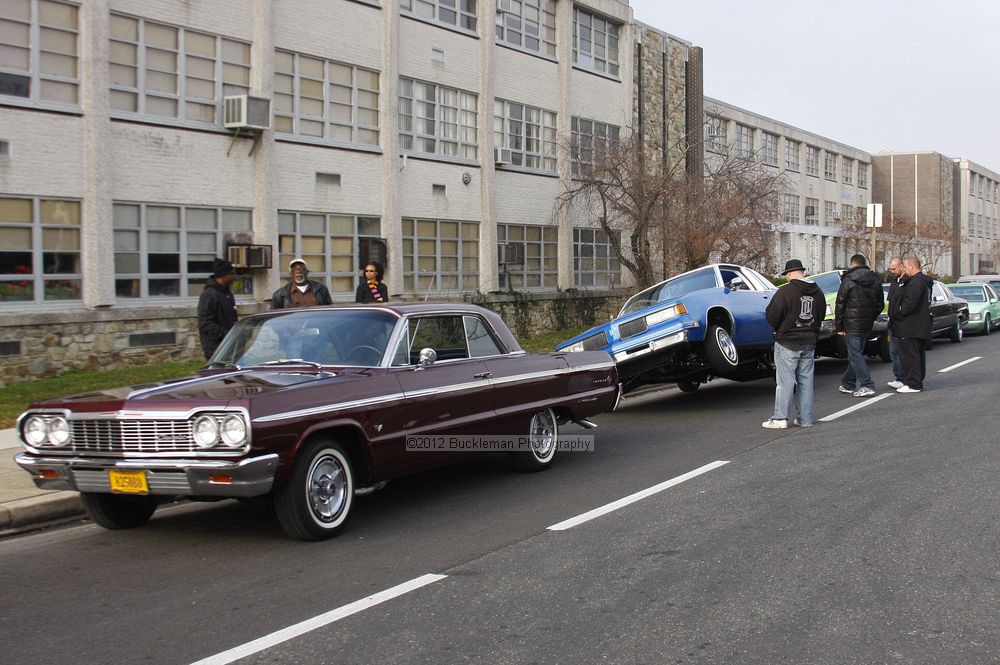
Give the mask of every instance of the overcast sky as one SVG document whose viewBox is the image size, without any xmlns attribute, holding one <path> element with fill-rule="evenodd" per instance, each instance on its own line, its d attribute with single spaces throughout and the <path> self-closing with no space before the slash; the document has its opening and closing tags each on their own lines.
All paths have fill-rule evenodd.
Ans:
<svg viewBox="0 0 1000 665">
<path fill-rule="evenodd" d="M 1000 2 L 993 0 L 630 0 L 636 19 L 704 48 L 704 94 L 725 102 L 872 153 L 883 150 L 902 151 L 934 150 L 950 157 L 963 157 L 1000 173 Z"/>
</svg>

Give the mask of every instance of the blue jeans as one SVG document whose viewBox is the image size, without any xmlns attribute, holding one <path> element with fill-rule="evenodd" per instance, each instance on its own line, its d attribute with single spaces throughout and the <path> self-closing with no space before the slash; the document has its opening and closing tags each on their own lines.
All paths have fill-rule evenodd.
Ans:
<svg viewBox="0 0 1000 665">
<path fill-rule="evenodd" d="M 853 390 L 864 388 L 874 389 L 874 384 L 864 354 L 864 348 L 869 334 L 847 333 L 845 339 L 848 355 L 848 364 L 841 379 L 841 386 Z"/>
<path fill-rule="evenodd" d="M 813 380 L 815 360 L 815 348 L 798 351 L 789 349 L 775 341 L 774 348 L 774 361 L 776 372 L 776 387 L 774 408 L 772 419 L 779 420 L 787 420 L 790 414 L 793 400 L 802 426 L 813 426 Z"/>
<path fill-rule="evenodd" d="M 896 335 L 891 335 L 890 340 L 890 356 L 892 364 L 893 374 L 896 381 L 902 382 L 904 377 L 903 367 L 901 357 L 900 344 L 900 340 Z"/>
</svg>

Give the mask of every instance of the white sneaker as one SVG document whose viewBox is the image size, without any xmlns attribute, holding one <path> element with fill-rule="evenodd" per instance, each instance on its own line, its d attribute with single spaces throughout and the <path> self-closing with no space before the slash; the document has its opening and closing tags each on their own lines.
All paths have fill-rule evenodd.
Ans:
<svg viewBox="0 0 1000 665">
<path fill-rule="evenodd" d="M 851 389 L 845 387 L 839 384 L 838 388 L 839 392 L 853 395 L 855 391 Z"/>
<path fill-rule="evenodd" d="M 912 388 L 906 385 L 904 385 L 896 390 L 897 393 L 918 393 L 922 390 Z"/>
<path fill-rule="evenodd" d="M 800 427 L 804 427 L 808 428 L 814 426 L 811 424 L 807 425 L 803 425 L 798 417 L 796 417 L 793 421 L 793 425 Z"/>
<path fill-rule="evenodd" d="M 894 389 L 898 389 L 904 386 L 903 382 L 896 380 L 895 380 L 887 382 L 887 386 Z"/>
<path fill-rule="evenodd" d="M 852 393 L 854 397 L 870 397 L 876 394 L 874 390 L 870 388 L 862 388 L 857 390 Z"/>
<path fill-rule="evenodd" d="M 788 426 L 787 419 L 778 420 L 776 419 L 770 419 L 763 422 L 762 425 L 763 428 L 772 429 L 786 429 Z"/>
</svg>

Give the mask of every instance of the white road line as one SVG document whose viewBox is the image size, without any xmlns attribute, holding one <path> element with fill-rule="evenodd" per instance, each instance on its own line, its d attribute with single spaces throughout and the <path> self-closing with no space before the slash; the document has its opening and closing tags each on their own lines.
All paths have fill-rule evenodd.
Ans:
<svg viewBox="0 0 1000 665">
<path fill-rule="evenodd" d="M 329 624 L 447 577 L 439 574 L 426 574 L 421 576 L 328 612 L 288 627 L 242 645 L 198 661 L 191 665 L 226 665 L 311 631 Z"/>
<path fill-rule="evenodd" d="M 891 392 L 886 392 L 874 397 L 863 399 L 865 400 L 850 407 L 819 419 L 820 422 L 828 422 L 848 414 L 875 403 L 883 399 L 890 397 L 893 393 Z"/>
<path fill-rule="evenodd" d="M 557 531 L 566 530 L 638 501 L 729 463 L 728 461 L 715 461 L 685 474 L 625 497 L 572 518 L 548 527 L 548 530 Z"/>
<path fill-rule="evenodd" d="M 973 357 L 966 360 L 946 368 L 937 371 L 940 373 L 945 373 L 958 368 L 975 361 L 981 359 L 981 357 Z"/>
</svg>

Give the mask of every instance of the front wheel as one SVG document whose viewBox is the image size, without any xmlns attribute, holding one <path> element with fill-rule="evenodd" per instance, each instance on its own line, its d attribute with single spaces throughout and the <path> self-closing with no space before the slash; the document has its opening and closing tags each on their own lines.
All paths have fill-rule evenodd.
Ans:
<svg viewBox="0 0 1000 665">
<path fill-rule="evenodd" d="M 554 457 L 557 448 L 558 426 L 554 412 L 550 408 L 533 414 L 530 421 L 528 434 L 529 450 L 510 453 L 514 467 L 519 470 L 527 472 L 534 472 L 543 470 L 549 467 Z"/>
<path fill-rule="evenodd" d="M 127 495 L 100 493 L 81 492 L 81 502 L 89 518 L 101 527 L 114 530 L 128 529 L 140 526 L 148 521 L 159 503 L 155 497 L 147 495 Z"/>
<path fill-rule="evenodd" d="M 962 324 L 961 320 L 956 320 L 955 326 L 952 329 L 950 333 L 950 341 L 954 343 L 960 343 L 963 339 L 963 335 Z"/>
<path fill-rule="evenodd" d="M 880 336 L 877 342 L 878 354 L 882 361 L 888 363 L 892 361 L 891 352 L 891 341 L 888 335 L 884 335 Z"/>
<path fill-rule="evenodd" d="M 988 313 L 985 318 L 981 335 L 987 336 L 991 333 L 992 325 L 991 318 Z"/>
<path fill-rule="evenodd" d="M 682 392 L 691 393 L 695 392 L 701 384 L 697 381 L 683 380 L 677 382 L 677 386 Z"/>
<path fill-rule="evenodd" d="M 738 351 L 728 331 L 717 325 L 711 325 L 708 329 L 705 341 L 705 352 L 708 362 L 715 371 L 723 375 L 730 373 L 739 365 Z"/>
<path fill-rule="evenodd" d="M 333 537 L 343 528 L 349 516 L 353 503 L 355 482 L 352 465 L 349 457 L 339 443 L 328 440 L 319 440 L 305 446 L 297 456 L 291 476 L 286 484 L 275 492 L 275 509 L 280 525 L 290 537 L 305 541 L 317 541 Z"/>
</svg>

